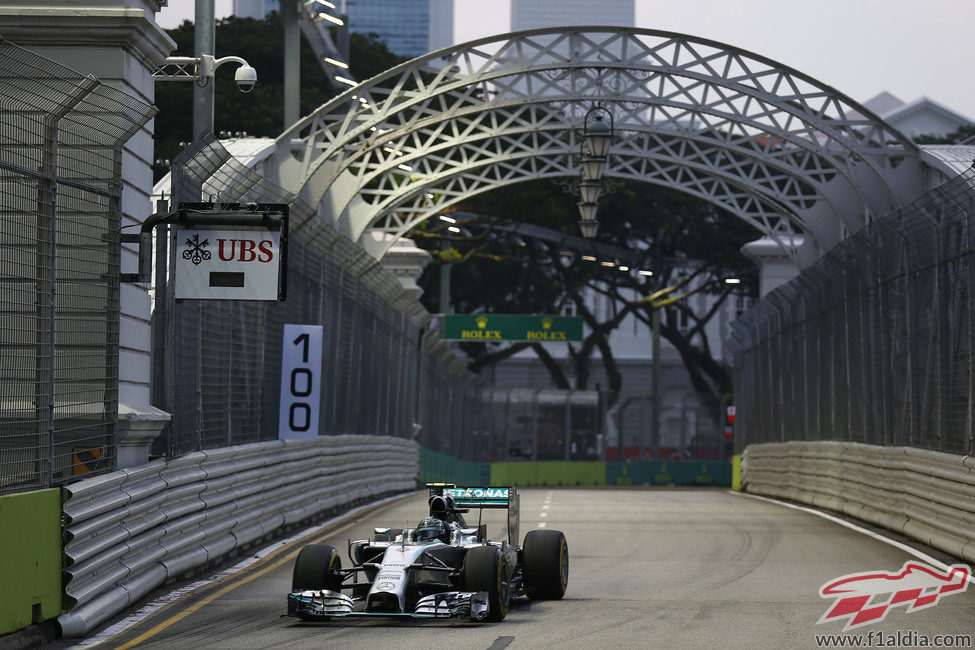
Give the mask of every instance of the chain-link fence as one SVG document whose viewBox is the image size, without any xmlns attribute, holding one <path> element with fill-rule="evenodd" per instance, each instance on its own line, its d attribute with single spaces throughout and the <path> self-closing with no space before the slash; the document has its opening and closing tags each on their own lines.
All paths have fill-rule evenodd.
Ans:
<svg viewBox="0 0 975 650">
<path fill-rule="evenodd" d="M 841 440 L 883 445 L 903 445 L 964 454 L 975 454 L 975 348 L 973 320 L 975 280 L 975 170 L 971 170 L 931 191 L 911 205 L 874 222 L 842 242 L 794 280 L 772 292 L 736 322 L 730 344 L 735 374 L 736 450 L 750 443 L 792 440 Z"/>
<path fill-rule="evenodd" d="M 0 405 L 0 492 L 52 486 L 84 474 L 114 469 L 117 424 L 121 162 L 122 146 L 156 112 L 151 106 L 0 38 L 0 208 Z"/>
</svg>

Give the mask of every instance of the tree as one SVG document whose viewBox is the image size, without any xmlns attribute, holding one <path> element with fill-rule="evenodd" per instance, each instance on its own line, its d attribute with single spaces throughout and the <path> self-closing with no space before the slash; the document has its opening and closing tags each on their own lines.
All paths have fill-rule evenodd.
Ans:
<svg viewBox="0 0 975 650">
<path fill-rule="evenodd" d="M 916 136 L 913 140 L 918 144 L 959 144 L 975 136 L 975 124 L 964 124 L 953 132 L 944 136 L 940 136 L 927 134 Z"/>
<path fill-rule="evenodd" d="M 283 23 L 279 13 L 273 12 L 263 20 L 229 17 L 216 23 L 216 56 L 236 55 L 244 57 L 258 72 L 258 83 L 250 93 L 244 94 L 237 89 L 232 73 L 222 68 L 215 76 L 214 132 L 226 131 L 264 137 L 276 137 L 283 131 Z M 191 142 L 197 134 L 192 133 L 192 82 L 169 82 L 156 83 L 156 104 L 160 110 L 155 119 L 155 158 L 170 161 L 183 148 L 180 143 Z M 350 37 L 350 71 L 357 79 L 367 79 L 406 60 L 391 53 L 377 35 L 352 33 Z M 312 49 L 302 37 L 300 49 L 301 114 L 305 116 L 346 88 L 332 89 Z M 173 56 L 193 56 L 194 24 L 185 20 L 179 27 L 167 32 L 178 44 Z M 157 178 L 166 172 L 165 166 L 156 169 Z"/>
<path fill-rule="evenodd" d="M 633 182 L 619 182 L 616 191 L 601 198 L 599 240 L 640 253 L 644 268 L 653 269 L 653 276 L 624 272 L 532 243 L 480 232 L 474 238 L 454 238 L 447 261 L 454 260 L 452 279 L 457 312 L 559 313 L 570 302 L 585 320 L 591 332 L 583 342 L 569 346 L 569 368 L 564 368 L 539 344 L 460 343 L 470 358 L 469 367 L 475 372 L 527 348 L 533 349 L 550 373 L 554 386 L 587 389 L 594 357 L 598 356 L 607 375 L 610 403 L 617 398 L 623 382 L 608 337 L 631 314 L 649 324 L 655 308 L 665 309 L 660 334 L 679 351 L 696 392 L 709 404 L 717 406 L 723 393 L 730 392 L 730 378 L 710 347 L 703 331 L 723 299 L 735 292 L 756 295 L 757 277 L 753 265 L 738 252 L 741 246 L 760 234 L 745 222 L 698 199 L 670 189 Z M 468 210 L 533 223 L 555 229 L 575 229 L 576 199 L 547 181 L 534 181 L 473 197 L 462 206 Z M 443 261 L 438 240 L 448 234 L 434 221 L 414 232 L 419 244 L 435 253 L 435 262 L 420 279 L 428 309 L 436 310 L 438 268 Z M 672 299 L 698 286 L 718 299 L 715 306 L 701 314 L 694 311 L 689 303 Z M 612 307 L 604 317 L 591 311 L 585 300 L 586 291 L 595 291 L 611 302 Z M 731 275 L 745 280 L 736 287 L 721 282 Z M 677 325 L 683 318 L 691 324 L 686 329 Z M 658 294 L 654 302 L 641 297 Z M 475 232 L 474 224 L 464 226 Z"/>
</svg>

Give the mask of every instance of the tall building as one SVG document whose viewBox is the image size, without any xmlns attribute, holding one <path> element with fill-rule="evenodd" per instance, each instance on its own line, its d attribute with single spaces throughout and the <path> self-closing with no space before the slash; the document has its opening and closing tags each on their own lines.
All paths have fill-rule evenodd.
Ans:
<svg viewBox="0 0 975 650">
<path fill-rule="evenodd" d="M 239 18 L 245 18 L 262 19 L 273 10 L 275 11 L 279 10 L 277 0 L 273 0 L 274 8 L 270 7 L 271 2 L 267 0 L 233 0 L 233 14 Z"/>
<path fill-rule="evenodd" d="M 351 31 L 365 35 L 376 33 L 394 54 L 412 58 L 453 44 L 454 13 L 452 0 L 335 0 L 335 10 L 329 9 L 334 14 L 347 14 Z M 233 0 L 233 13 L 238 17 L 262 18 L 273 11 L 280 11 L 281 0 Z"/>
<path fill-rule="evenodd" d="M 453 43 L 453 0 L 346 0 L 346 12 L 349 18 L 350 30 L 362 34 L 376 33 L 394 54 L 413 58 Z"/>
<path fill-rule="evenodd" d="M 511 0 L 511 30 L 516 31 L 565 25 L 582 26 L 601 26 L 605 25 L 631 27 L 635 25 L 635 0 Z"/>
</svg>

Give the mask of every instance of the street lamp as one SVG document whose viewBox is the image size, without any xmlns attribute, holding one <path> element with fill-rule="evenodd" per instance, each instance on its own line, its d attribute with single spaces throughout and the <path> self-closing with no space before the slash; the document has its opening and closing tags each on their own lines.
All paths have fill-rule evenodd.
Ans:
<svg viewBox="0 0 975 650">
<path fill-rule="evenodd" d="M 596 216 L 599 195 L 602 189 L 601 179 L 607 162 L 607 156 L 613 133 L 613 116 L 610 111 L 597 105 L 590 109 L 585 115 L 583 135 L 585 150 L 581 157 L 582 177 L 579 184 L 579 188 L 582 201 L 577 204 L 580 214 L 579 226 L 583 237 L 590 238 L 595 237 L 598 227 Z M 604 120 L 608 116 L 608 123 Z"/>
<path fill-rule="evenodd" d="M 578 222 L 582 236 L 586 238 L 595 238 L 598 228 L 598 222 L 595 215 L 599 204 L 592 202 L 579 202 L 577 204 L 581 218 Z"/>
<path fill-rule="evenodd" d="M 607 156 L 613 132 L 613 116 L 606 108 L 595 106 L 587 112 L 584 122 L 584 136 L 586 144 L 591 155 L 596 158 L 603 158 Z M 608 115 L 609 124 L 603 121 Z M 590 116 L 594 121 L 589 123 Z"/>
</svg>

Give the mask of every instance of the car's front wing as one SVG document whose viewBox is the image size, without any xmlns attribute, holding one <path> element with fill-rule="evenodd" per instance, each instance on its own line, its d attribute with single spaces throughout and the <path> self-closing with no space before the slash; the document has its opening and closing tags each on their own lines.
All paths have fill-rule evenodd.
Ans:
<svg viewBox="0 0 975 650">
<path fill-rule="evenodd" d="M 339 592 L 327 590 L 307 590 L 288 594 L 288 616 L 295 616 L 304 620 L 327 620 L 334 617 L 369 616 L 403 616 L 417 618 L 465 618 L 472 621 L 483 620 L 489 614 L 488 595 L 486 591 L 474 592 L 452 591 L 433 594 L 422 597 L 418 602 L 413 612 L 371 612 L 355 611 L 355 603 L 352 598 Z"/>
</svg>

